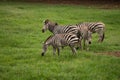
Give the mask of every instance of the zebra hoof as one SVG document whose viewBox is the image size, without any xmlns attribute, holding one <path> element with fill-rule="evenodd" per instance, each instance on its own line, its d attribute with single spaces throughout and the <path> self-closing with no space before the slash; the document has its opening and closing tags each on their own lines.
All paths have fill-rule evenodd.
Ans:
<svg viewBox="0 0 120 80">
<path fill-rule="evenodd" d="M 76 47 L 77 51 L 79 48 L 80 47 Z"/>
<path fill-rule="evenodd" d="M 42 53 L 41 56 L 44 56 L 44 53 Z"/>
</svg>

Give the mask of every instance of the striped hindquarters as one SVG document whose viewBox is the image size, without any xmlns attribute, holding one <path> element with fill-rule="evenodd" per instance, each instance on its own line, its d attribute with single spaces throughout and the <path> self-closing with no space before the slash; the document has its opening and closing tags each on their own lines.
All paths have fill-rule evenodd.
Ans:
<svg viewBox="0 0 120 80">
<path fill-rule="evenodd" d="M 72 34 L 64 34 L 63 39 L 68 45 L 70 44 L 74 44 L 79 42 L 79 39 L 76 35 Z"/>
<path fill-rule="evenodd" d="M 97 23 L 91 23 L 88 25 L 88 29 L 92 32 L 94 33 L 95 32 L 99 30 L 103 30 L 105 26 L 104 23 L 100 22 L 95 22 Z"/>
<path fill-rule="evenodd" d="M 94 33 L 98 31 L 99 30 L 104 30 L 105 24 L 101 22 L 86 22 L 81 24 L 81 25 L 88 27 L 89 30 Z"/>
</svg>

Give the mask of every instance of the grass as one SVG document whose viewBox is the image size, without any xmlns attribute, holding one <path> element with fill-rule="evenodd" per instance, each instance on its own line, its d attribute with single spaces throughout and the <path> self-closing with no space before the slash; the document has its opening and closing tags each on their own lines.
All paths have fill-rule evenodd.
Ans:
<svg viewBox="0 0 120 80">
<path fill-rule="evenodd" d="M 57 5 L 59 4 L 53 5 L 49 4 L 31 3 L 16 3 L 8 2 L 10 3 L 0 2 L 0 80 L 120 80 L 120 59 L 119 57 L 97 54 L 99 53 L 103 53 L 109 52 L 120 51 L 120 27 L 119 29 L 120 21 L 120 10 L 118 9 L 99 9 L 95 7 L 68 5 Z M 43 24 L 43 20 L 46 20 L 44 19 L 49 19 L 53 21 L 55 21 L 62 25 L 73 24 L 80 23 L 78 22 L 97 21 L 101 21 L 105 23 L 106 25 L 106 36 L 104 42 L 101 44 L 97 43 L 97 35 L 95 34 L 94 33 L 92 43 L 90 46 L 90 51 L 82 51 L 78 50 L 78 52 L 76 56 L 72 56 L 72 54 L 69 47 L 67 47 L 63 50 L 61 50 L 61 52 L 60 56 L 55 55 L 54 57 L 52 53 L 52 49 L 50 46 L 44 57 L 40 55 L 42 51 L 42 42 L 51 34 L 48 30 L 44 35 L 41 31 Z"/>
</svg>

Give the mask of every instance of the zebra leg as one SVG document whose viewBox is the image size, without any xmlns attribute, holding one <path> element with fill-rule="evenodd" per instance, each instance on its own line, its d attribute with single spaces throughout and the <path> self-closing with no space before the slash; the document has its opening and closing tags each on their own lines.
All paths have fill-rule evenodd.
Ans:
<svg viewBox="0 0 120 80">
<path fill-rule="evenodd" d="M 83 49 L 88 51 L 89 49 L 89 41 L 85 39 L 84 40 L 84 45 Z"/>
<path fill-rule="evenodd" d="M 53 55 L 57 54 L 56 53 L 56 47 L 53 46 Z"/>
<path fill-rule="evenodd" d="M 83 40 L 83 48 L 85 51 L 86 44 L 86 40 L 84 38 Z"/>
<path fill-rule="evenodd" d="M 89 42 L 90 41 L 86 40 L 86 50 L 89 51 Z"/>
<path fill-rule="evenodd" d="M 45 56 L 43 55 L 45 54 L 47 50 L 47 46 L 49 46 L 44 44 L 43 46 L 43 50 L 41 56 Z"/>
<path fill-rule="evenodd" d="M 82 40 L 80 40 L 79 43 L 80 48 L 82 51 Z"/>
<path fill-rule="evenodd" d="M 100 40 L 99 38 L 98 42 L 103 42 L 104 38 L 104 33 L 100 34 L 99 36 Z"/>
<path fill-rule="evenodd" d="M 72 50 L 73 54 L 76 54 L 76 50 L 74 46 L 72 45 L 70 45 L 70 47 Z"/>
<path fill-rule="evenodd" d="M 60 47 L 57 47 L 58 57 L 60 54 Z"/>
<path fill-rule="evenodd" d="M 103 30 L 99 30 L 97 31 L 99 38 L 98 42 L 103 42 L 104 38 L 104 31 Z"/>
<path fill-rule="evenodd" d="M 79 48 L 82 50 L 82 45 L 80 40 L 78 44 L 76 47 L 77 51 Z"/>
</svg>

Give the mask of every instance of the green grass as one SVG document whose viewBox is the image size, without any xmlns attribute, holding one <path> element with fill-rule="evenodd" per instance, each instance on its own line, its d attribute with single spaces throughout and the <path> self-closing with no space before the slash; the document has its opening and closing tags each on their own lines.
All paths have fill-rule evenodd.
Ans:
<svg viewBox="0 0 120 80">
<path fill-rule="evenodd" d="M 0 6 L 0 80 L 120 80 L 120 58 L 118 57 L 99 54 L 97 53 L 103 53 L 109 52 L 120 51 L 120 9 L 99 9 L 95 7 L 80 6 L 70 5 L 55 5 L 35 3 L 11 3 L 13 2 L 7 3 L 2 3 L 1 1 Z M 56 56 L 53 56 L 51 47 L 49 47 L 47 52 L 44 57 L 41 56 L 42 48 L 42 42 L 51 34 L 48 30 L 44 35 L 41 31 L 43 24 L 43 20 L 46 20 L 44 19 L 49 19 L 53 21 L 55 21 L 62 25 L 73 24 L 80 23 L 78 22 L 96 21 L 100 21 L 104 22 L 106 26 L 106 30 L 105 34 L 106 36 L 104 41 L 102 44 L 98 44 L 97 41 L 98 38 L 96 34 L 93 35 L 92 45 L 91 43 L 90 47 L 90 51 L 82 51 L 78 50 L 77 55 L 73 56 L 71 51 L 69 47 L 64 48 L 61 52 L 60 56 L 54 55 Z"/>
</svg>

